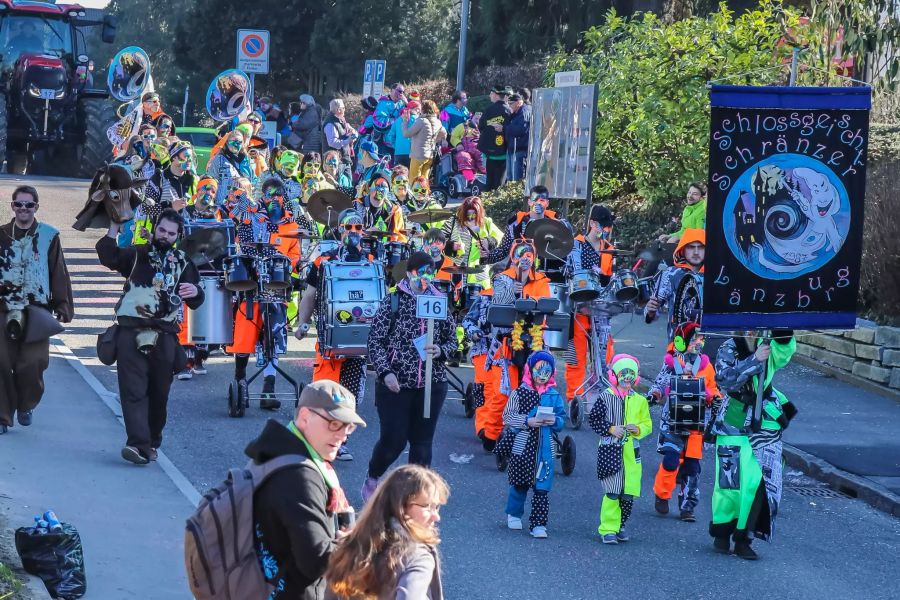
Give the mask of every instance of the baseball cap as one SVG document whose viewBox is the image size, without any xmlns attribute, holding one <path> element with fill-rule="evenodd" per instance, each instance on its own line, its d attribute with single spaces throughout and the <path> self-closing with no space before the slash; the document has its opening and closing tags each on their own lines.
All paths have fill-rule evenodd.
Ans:
<svg viewBox="0 0 900 600">
<path fill-rule="evenodd" d="M 141 102 L 147 102 L 155 100 L 159 100 L 160 98 L 159 94 L 155 92 L 147 92 L 142 95 Z"/>
<path fill-rule="evenodd" d="M 327 380 L 319 380 L 305 385 L 298 401 L 298 408 L 303 407 L 324 410 L 331 419 L 347 423 L 351 423 L 366 427 L 366 423 L 357 413 L 355 408 L 356 402 L 353 393 L 343 386 L 333 381 Z"/>
<path fill-rule="evenodd" d="M 366 139 L 360 144 L 359 148 L 360 152 L 364 152 L 370 155 L 373 159 L 378 160 L 378 147 L 372 140 Z"/>
</svg>

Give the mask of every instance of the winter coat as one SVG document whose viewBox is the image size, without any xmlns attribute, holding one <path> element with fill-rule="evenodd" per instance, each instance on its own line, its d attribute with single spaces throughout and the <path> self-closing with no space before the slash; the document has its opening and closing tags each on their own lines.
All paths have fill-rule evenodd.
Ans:
<svg viewBox="0 0 900 600">
<path fill-rule="evenodd" d="M 272 573 L 268 578 L 278 589 L 271 598 L 276 599 L 318 600 L 324 597 L 326 585 L 323 577 L 331 554 L 334 549 L 334 517 L 328 510 L 329 492 L 323 477 L 310 459 L 294 468 L 285 468 L 275 473 L 256 491 L 253 509 L 256 534 L 255 546 L 265 571 Z M 287 454 L 311 456 L 305 445 L 292 431 L 270 418 L 259 437 L 248 445 L 245 452 L 250 458 L 259 463 Z"/>
<path fill-rule="evenodd" d="M 446 139 L 447 135 L 436 116 L 422 116 L 414 122 L 405 124 L 401 121 L 403 136 L 411 139 L 410 157 L 415 160 L 424 161 L 432 159 L 440 142 Z"/>
<path fill-rule="evenodd" d="M 413 343 L 414 339 L 426 333 L 426 320 L 416 318 L 416 296 L 409 290 L 408 280 L 402 280 L 395 291 L 385 297 L 374 317 L 368 339 L 368 354 L 380 382 L 389 373 L 395 373 L 401 388 L 411 389 L 424 388 L 425 362 L 421 360 Z M 434 324 L 434 343 L 442 348 L 440 356 L 433 360 L 432 382 L 442 382 L 446 380 L 446 358 L 456 351 L 458 344 L 455 331 L 456 324 L 451 314 L 447 319 L 443 321 L 436 320 Z M 396 315 L 392 315 L 391 298 L 394 293 L 399 297 Z M 442 295 L 435 287 L 429 286 L 428 294 Z"/>
<path fill-rule="evenodd" d="M 216 180 L 218 184 L 216 200 L 216 204 L 221 206 L 227 198 L 231 182 L 241 177 L 255 179 L 253 169 L 248 156 L 243 153 L 236 156 L 224 149 L 210 160 L 207 166 L 206 175 Z"/>
<path fill-rule="evenodd" d="M 439 117 L 443 126 L 448 133 L 452 132 L 458 125 L 470 120 L 471 114 L 467 107 L 458 108 L 455 104 L 451 102 L 441 111 Z"/>
<path fill-rule="evenodd" d="M 379 595 L 379 600 L 443 600 L 444 596 L 442 588 L 440 562 L 439 556 L 435 548 L 425 543 L 415 542 L 411 550 L 401 559 L 396 584 L 393 589 Z M 406 531 L 395 519 L 393 523 L 396 530 L 408 538 Z"/>
<path fill-rule="evenodd" d="M 345 163 L 350 164 L 353 153 L 353 144 L 354 138 L 348 135 L 353 131 L 351 127 L 345 119 L 339 118 L 331 112 L 324 121 L 323 130 L 327 147 L 326 150 L 334 149 L 340 152 Z"/>
<path fill-rule="evenodd" d="M 529 137 L 532 109 L 531 105 L 523 104 L 519 110 L 511 115 L 504 131 L 506 135 L 507 151 L 510 154 L 528 152 Z"/>
<path fill-rule="evenodd" d="M 387 145 L 392 147 L 394 156 L 410 156 L 411 140 L 403 135 L 403 124 L 401 119 L 397 119 L 393 123 L 391 127 L 385 136 L 384 140 Z M 415 115 L 410 115 L 409 124 L 410 126 L 418 120 Z"/>
<path fill-rule="evenodd" d="M 501 99 L 486 108 L 479 121 L 479 130 L 480 134 L 478 148 L 488 157 L 505 157 L 507 150 L 507 141 L 503 131 L 496 131 L 492 125 L 497 124 L 505 126 L 511 115 L 509 105 Z"/>
<path fill-rule="evenodd" d="M 297 119 L 292 126 L 293 130 L 301 139 L 300 151 L 304 153 L 311 152 L 323 153 L 322 112 L 321 107 L 317 104 L 313 104 L 300 112 Z"/>
<path fill-rule="evenodd" d="M 534 486 L 537 490 L 551 491 L 555 467 L 555 443 L 552 433 L 561 431 L 564 425 L 566 413 L 563 400 L 555 386 L 551 386 L 541 394 L 524 382 L 510 395 L 503 413 L 504 425 L 510 429 L 504 433 L 502 441 L 498 443 L 498 453 L 509 452 L 508 475 L 509 484 L 513 486 Z M 530 427 L 527 423 L 528 418 L 536 416 L 538 406 L 548 406 L 553 408 L 555 419 L 554 425 L 535 427 Z"/>
</svg>

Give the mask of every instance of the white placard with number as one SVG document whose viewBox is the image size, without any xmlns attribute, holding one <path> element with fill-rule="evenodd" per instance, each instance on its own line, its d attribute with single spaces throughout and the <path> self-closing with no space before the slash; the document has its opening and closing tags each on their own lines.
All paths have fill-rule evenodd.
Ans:
<svg viewBox="0 0 900 600">
<path fill-rule="evenodd" d="M 446 296 L 441 296 L 421 294 L 417 296 L 416 314 L 417 318 L 424 319 L 445 320 L 448 316 L 448 301 Z"/>
</svg>

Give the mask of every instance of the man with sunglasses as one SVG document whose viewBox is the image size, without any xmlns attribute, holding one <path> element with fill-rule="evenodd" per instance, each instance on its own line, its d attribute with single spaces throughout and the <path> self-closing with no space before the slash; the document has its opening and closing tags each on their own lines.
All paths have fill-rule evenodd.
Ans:
<svg viewBox="0 0 900 600">
<path fill-rule="evenodd" d="M 423 343 L 421 353 L 417 348 L 418 341 L 426 333 L 427 321 L 417 317 L 417 296 L 421 294 L 442 295 L 432 284 L 436 271 L 436 264 L 428 253 L 416 252 L 411 255 L 406 266 L 406 276 L 382 302 L 374 317 L 368 340 L 368 353 L 377 377 L 376 403 L 380 424 L 380 436 L 373 449 L 362 491 L 363 503 L 375 491 L 378 480 L 409 445 L 409 463 L 427 467 L 431 466 L 433 438 L 447 391 L 446 362 L 456 351 L 455 321 L 452 316 L 434 322 L 433 340 L 430 345 Z M 430 418 L 424 418 L 425 385 L 431 386 Z M 424 355 L 432 358 L 432 381 L 425 381 L 426 361 Z"/>
<path fill-rule="evenodd" d="M 282 405 L 274 396 L 278 360 L 277 356 L 287 352 L 287 332 L 286 301 L 264 293 L 255 300 L 248 299 L 241 301 L 235 313 L 233 343 L 225 349 L 235 357 L 235 379 L 239 386 L 246 388 L 246 373 L 250 356 L 256 353 L 258 344 L 265 341 L 262 336 L 271 336 L 276 355 L 265 365 L 263 373 L 263 387 L 260 399 L 260 408 L 266 410 L 276 410 Z M 300 257 L 299 241 L 296 237 L 297 227 L 291 212 L 291 206 L 284 202 L 284 189 L 276 178 L 268 178 L 262 184 L 260 202 L 237 207 L 230 214 L 237 224 L 237 236 L 242 254 L 258 260 L 280 255 L 290 258 L 292 271 L 296 266 Z M 259 244 L 254 241 L 263 238 L 268 243 Z M 267 320 L 268 328 L 263 327 Z"/>
<path fill-rule="evenodd" d="M 163 112 L 161 106 L 160 97 L 157 92 L 147 92 L 142 95 L 141 101 L 142 103 L 142 123 L 147 124 L 151 123 L 157 119 Z"/>
<path fill-rule="evenodd" d="M 358 426 L 366 427 L 366 423 L 355 411 L 355 398 L 349 390 L 331 381 L 318 381 L 304 386 L 292 421 L 285 426 L 270 418 L 259 436 L 247 446 L 245 452 L 255 463 L 260 464 L 288 455 L 298 455 L 302 459 L 295 465 L 277 470 L 255 494 L 253 505 L 255 545 L 260 561 L 266 565 L 267 580 L 278 589 L 280 597 L 302 599 L 324 597 L 326 585 L 323 575 L 340 534 L 336 525 L 337 515 L 351 509 L 331 462 L 335 460 L 338 451 Z"/>
<path fill-rule="evenodd" d="M 500 329 L 491 341 L 486 362 L 492 381 L 491 386 L 485 386 L 485 404 L 478 408 L 475 415 L 475 433 L 482 441 L 485 450 L 492 451 L 503 429 L 502 415 L 510 393 L 519 386 L 521 370 L 532 348 L 514 329 Z M 547 276 L 535 270 L 536 252 L 532 242 L 520 239 L 513 247 L 510 253 L 510 267 L 494 277 L 491 305 L 513 305 L 517 299 L 537 299 L 551 297 L 552 293 Z"/>
<path fill-rule="evenodd" d="M 358 398 L 363 398 L 365 394 L 366 378 L 366 358 L 334 358 L 325 351 L 325 338 L 326 308 L 324 295 L 317 292 L 324 286 L 324 272 L 323 263 L 330 260 L 346 262 L 371 262 L 373 257 L 365 255 L 362 250 L 363 222 L 358 212 L 352 208 L 340 212 L 338 228 L 341 244 L 336 250 L 322 254 L 310 267 L 306 282 L 307 286 L 300 303 L 297 318 L 298 326 L 294 333 L 297 340 L 302 340 L 310 329 L 310 320 L 315 312 L 317 327 L 317 339 L 313 372 L 313 381 L 330 380 L 337 382 L 350 390 Z M 338 454 L 337 460 L 353 460 L 352 454 L 344 446 Z"/>
<path fill-rule="evenodd" d="M 367 192 L 362 199 L 355 202 L 355 208 L 360 212 L 365 229 L 375 229 L 392 234 L 383 241 L 391 241 L 406 242 L 406 237 L 403 231 L 405 227 L 403 212 L 400 206 L 390 201 L 391 192 L 387 177 L 377 176 L 367 188 Z"/>
<path fill-rule="evenodd" d="M 14 216 L 10 223 L 0 226 L 0 435 L 13 425 L 13 418 L 15 414 L 21 426 L 31 425 L 35 408 L 40 401 L 44 390 L 43 373 L 49 365 L 49 338 L 26 343 L 25 336 L 29 330 L 27 306 L 36 306 L 52 311 L 60 322 L 69 323 L 73 317 L 73 293 L 57 230 L 35 219 L 39 199 L 37 190 L 30 186 L 19 186 L 13 191 L 11 206 Z"/>
</svg>

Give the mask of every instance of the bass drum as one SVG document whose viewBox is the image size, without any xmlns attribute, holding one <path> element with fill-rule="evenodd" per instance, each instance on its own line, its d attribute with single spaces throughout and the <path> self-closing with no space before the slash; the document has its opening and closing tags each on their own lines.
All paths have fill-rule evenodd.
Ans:
<svg viewBox="0 0 900 600">
<path fill-rule="evenodd" d="M 220 344 L 229 345 L 233 343 L 233 335 L 234 323 L 232 307 L 232 293 L 225 286 L 223 279 L 217 276 L 213 277 L 200 277 L 199 287 L 203 290 L 205 297 L 203 304 L 195 310 L 188 309 L 187 316 L 188 339 L 195 344 Z"/>
<path fill-rule="evenodd" d="M 677 325 L 689 321 L 701 323 L 703 300 L 703 275 L 687 271 L 676 285 L 673 305 L 672 324 Z"/>
<path fill-rule="evenodd" d="M 381 263 L 338 262 L 329 260 L 322 263 L 324 286 L 324 351 L 331 358 L 362 357 L 367 356 L 367 343 L 372 321 L 381 302 L 385 295 L 385 275 Z"/>
</svg>

